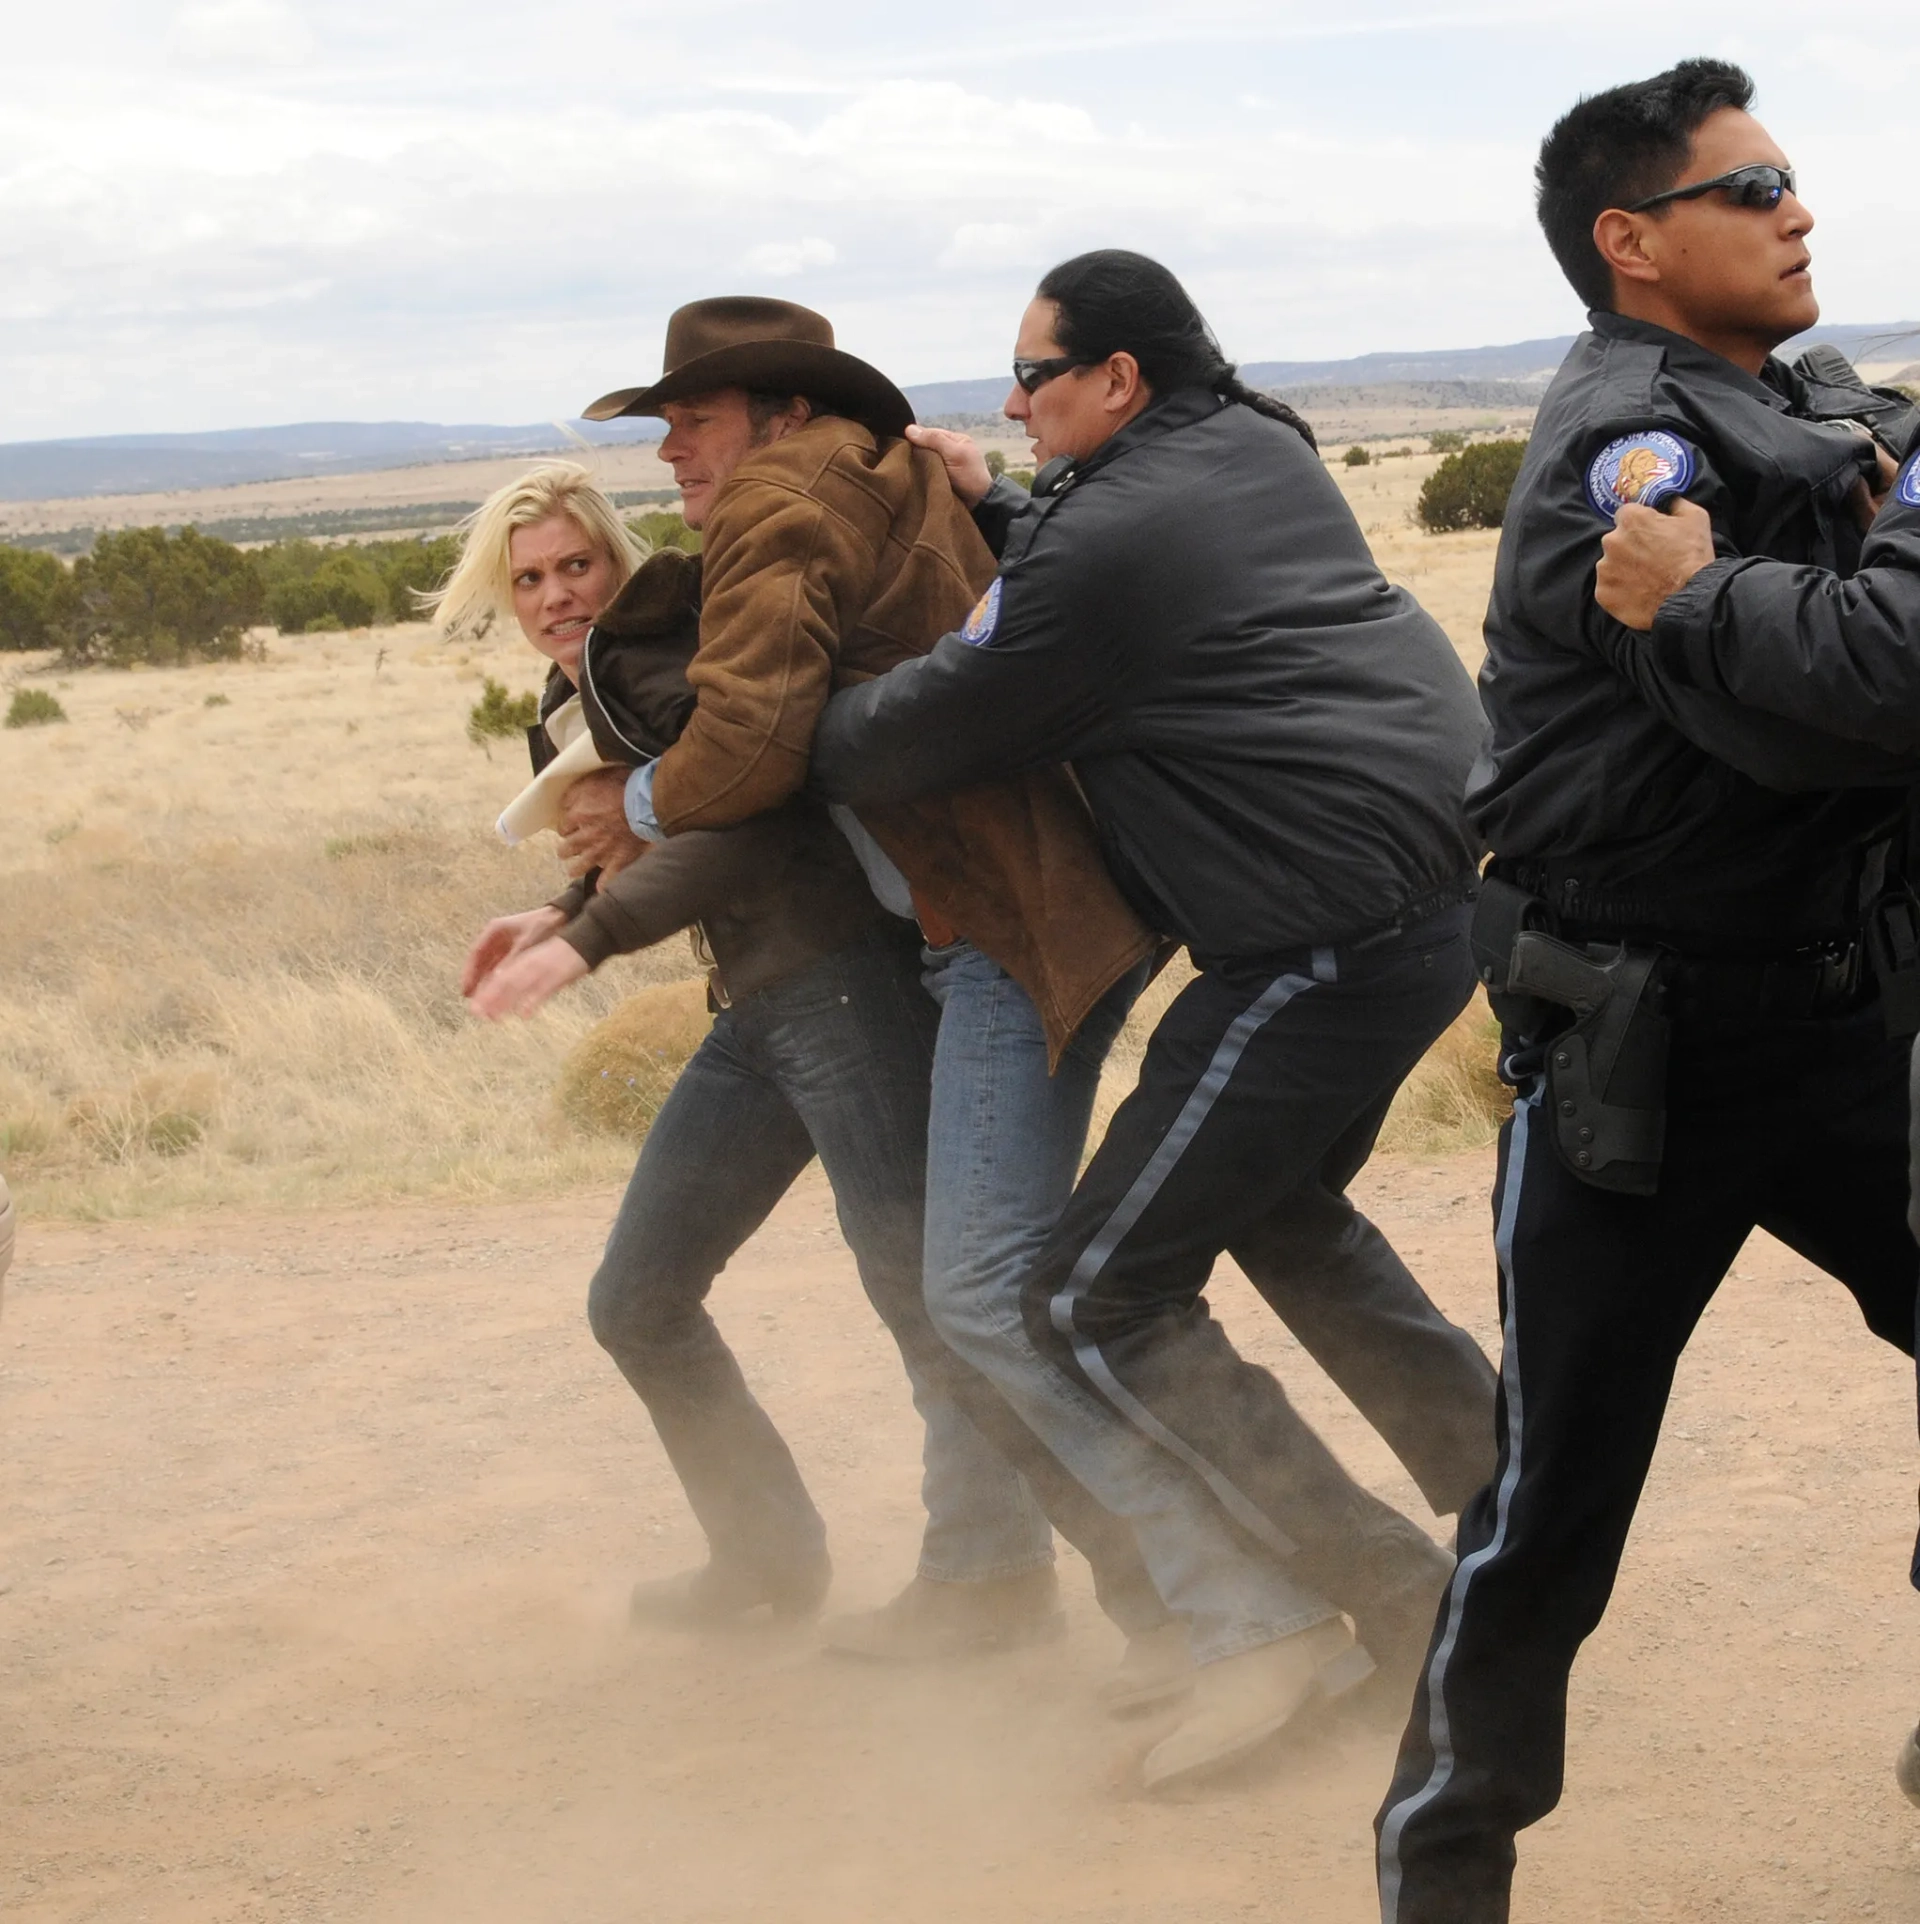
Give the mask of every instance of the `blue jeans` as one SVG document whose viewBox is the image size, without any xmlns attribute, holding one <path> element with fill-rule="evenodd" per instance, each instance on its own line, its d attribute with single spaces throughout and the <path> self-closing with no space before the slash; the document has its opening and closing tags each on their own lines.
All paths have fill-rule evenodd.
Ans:
<svg viewBox="0 0 1920 1924">
<path fill-rule="evenodd" d="M 966 1382 L 927 1319 L 921 1280 L 922 1215 L 929 1076 L 937 1016 L 920 985 L 914 944 L 882 940 L 830 957 L 720 1012 L 652 1125 L 590 1291 L 592 1330 L 646 1404 L 717 1562 L 785 1574 L 824 1558 L 825 1528 L 782 1437 L 752 1394 L 704 1304 L 714 1279 L 817 1153 L 832 1186 L 840 1222 L 869 1298 L 898 1343 L 925 1427 L 923 1575 L 942 1581 L 976 1580 L 1018 1573 L 1052 1560 L 1051 1532 L 1030 1486 L 961 1407 L 986 1397 L 1024 1442 L 1024 1432 L 983 1382 Z"/>
<path fill-rule="evenodd" d="M 1330 1619 L 1339 1613 L 1233 1530 L 1199 1482 L 1033 1346 L 1022 1319 L 1021 1286 L 1074 1187 L 1104 1059 L 1145 981 L 1144 965 L 1111 990 L 1084 1023 L 1051 1076 L 1042 1022 L 1024 990 L 982 953 L 964 943 L 928 953 L 926 982 L 941 1011 L 934 1063 L 926 1218 L 926 1297 L 935 1327 L 961 1355 L 994 1383 L 1052 1452 L 1105 1508 L 1130 1523 L 1151 1576 L 1168 1610 L 1186 1617 L 1195 1661 L 1217 1660 Z"/>
</svg>

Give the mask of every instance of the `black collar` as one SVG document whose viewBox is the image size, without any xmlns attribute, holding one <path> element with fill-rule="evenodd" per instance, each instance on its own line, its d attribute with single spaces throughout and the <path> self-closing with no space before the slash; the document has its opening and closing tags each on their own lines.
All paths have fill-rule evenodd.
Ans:
<svg viewBox="0 0 1920 1924">
<path fill-rule="evenodd" d="M 1798 376 L 1776 356 L 1769 356 L 1760 377 L 1755 377 L 1736 364 L 1683 335 L 1637 319 L 1597 309 L 1589 314 L 1590 327 L 1603 339 L 1622 339 L 1658 346 L 1680 376 L 1719 384 L 1780 412 L 1795 412 L 1802 397 Z"/>
</svg>

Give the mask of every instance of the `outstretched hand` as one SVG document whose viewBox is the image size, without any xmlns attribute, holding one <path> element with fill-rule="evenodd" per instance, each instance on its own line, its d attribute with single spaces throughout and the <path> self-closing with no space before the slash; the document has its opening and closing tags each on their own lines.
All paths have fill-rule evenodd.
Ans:
<svg viewBox="0 0 1920 1924">
<path fill-rule="evenodd" d="M 969 508 L 977 505 L 991 489 L 992 481 L 984 453 L 971 436 L 961 432 L 911 424 L 905 430 L 909 441 L 938 455 L 946 469 L 954 494 Z"/>
<path fill-rule="evenodd" d="M 472 944 L 462 969 L 461 994 L 468 998 L 494 970 L 514 955 L 555 933 L 567 918 L 562 911 L 549 905 L 489 921 Z"/>
<path fill-rule="evenodd" d="M 1643 632 L 1651 630 L 1661 605 L 1715 559 L 1711 518 L 1699 505 L 1680 497 L 1668 512 L 1632 504 L 1620 508 L 1613 528 L 1604 538 L 1595 580 L 1595 598 L 1601 608 L 1625 626 Z"/>
<path fill-rule="evenodd" d="M 555 936 L 515 955 L 488 974 L 467 997 L 469 1009 L 486 1020 L 498 1021 L 513 1013 L 528 1018 L 563 987 L 589 973 L 588 963 L 571 945 Z"/>
</svg>

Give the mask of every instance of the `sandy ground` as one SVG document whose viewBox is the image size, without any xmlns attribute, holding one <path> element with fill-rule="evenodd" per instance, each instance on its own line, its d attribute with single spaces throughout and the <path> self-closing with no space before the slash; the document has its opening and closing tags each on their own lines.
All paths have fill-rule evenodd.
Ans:
<svg viewBox="0 0 1920 1924">
<path fill-rule="evenodd" d="M 26 1230 L 0 1333 L 0 1912 L 25 1924 L 305 1919 L 834 1924 L 1277 1918 L 1356 1924 L 1370 1916 L 1367 1823 L 1389 1766 L 1392 1712 L 1334 1717 L 1201 1795 L 1155 1803 L 1131 1788 L 1136 1761 L 1163 1726 L 1104 1721 L 1091 1695 L 1118 1642 L 1092 1608 L 1084 1566 L 1068 1559 L 1069 1642 L 934 1675 L 879 1672 L 826 1659 L 808 1630 L 750 1629 L 708 1640 L 626 1628 L 626 1585 L 694 1560 L 699 1542 L 639 1409 L 584 1330 L 580 1302 L 612 1196 L 571 1201 Z M 1908 1373 L 1860 1331 L 1842 1294 L 1773 1244 L 1750 1247 L 1688 1360 L 1614 1611 L 1576 1673 L 1567 1805 L 1525 1842 L 1518 1920 L 1721 1919 L 1787 1924 L 1920 1915 L 1920 1815 L 1897 1800 L 1887 1767 L 1920 1697 L 1920 1606 L 1904 1586 L 1914 1462 Z M 913 1422 L 903 1386 L 810 1175 L 721 1282 L 717 1307 L 753 1381 L 793 1443 L 833 1529 L 840 1607 L 879 1600 L 909 1571 L 917 1532 Z M 1376 1164 L 1362 1193 L 1447 1307 L 1491 1339 L 1485 1155 Z M 1233 1277 L 1215 1296 L 1247 1347 L 1281 1372 L 1357 1471 L 1421 1515 L 1404 1476 Z"/>
</svg>

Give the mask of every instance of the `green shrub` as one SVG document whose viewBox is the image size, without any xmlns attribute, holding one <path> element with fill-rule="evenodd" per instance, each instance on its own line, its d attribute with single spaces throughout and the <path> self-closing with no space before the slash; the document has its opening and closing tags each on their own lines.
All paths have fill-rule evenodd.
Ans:
<svg viewBox="0 0 1920 1924">
<path fill-rule="evenodd" d="M 251 559 L 262 580 L 265 616 L 284 634 L 369 626 L 386 610 L 386 587 L 379 572 L 360 552 L 347 547 L 328 549 L 300 540 L 257 551 Z"/>
<path fill-rule="evenodd" d="M 1031 493 L 1035 480 L 1035 470 L 1031 468 L 1018 468 L 1008 470 L 1005 478 Z"/>
<path fill-rule="evenodd" d="M 1416 510 L 1419 523 L 1431 532 L 1500 527 L 1526 448 L 1524 441 L 1502 440 L 1478 444 L 1448 455 L 1422 487 Z"/>
<path fill-rule="evenodd" d="M 53 695 L 42 689 L 19 688 L 15 692 L 5 717 L 4 727 L 19 728 L 68 721 L 67 716 L 62 706 Z"/>
<path fill-rule="evenodd" d="M 1448 454 L 1460 451 L 1467 446 L 1467 435 L 1464 430 L 1452 429 L 1438 429 L 1428 436 L 1428 448 L 1430 453 Z"/>
<path fill-rule="evenodd" d="M 488 737 L 509 737 L 522 735 L 538 721 L 538 696 L 531 692 L 511 696 L 503 684 L 489 677 L 484 680 L 482 698 L 470 711 L 466 731 L 470 741 L 482 745 Z"/>
<path fill-rule="evenodd" d="M 232 658 L 240 655 L 245 629 L 262 618 L 264 598 L 260 578 L 249 557 L 228 543 L 205 537 L 189 526 L 170 536 L 159 526 L 102 533 L 74 566 L 70 610 L 60 623 L 63 655 L 73 665 L 100 662 L 122 667 L 137 662 L 168 664 L 194 658 Z"/>
<path fill-rule="evenodd" d="M 699 532 L 688 528 L 682 514 L 677 511 L 664 509 L 650 511 L 628 520 L 627 525 L 651 551 L 672 546 L 693 554 L 701 551 L 701 537 Z"/>
<path fill-rule="evenodd" d="M 38 650 L 56 646 L 60 617 L 71 612 L 72 583 L 67 570 L 52 553 L 0 546 L 0 651 Z"/>
<path fill-rule="evenodd" d="M 984 457 L 989 476 L 997 480 L 1007 473 L 1007 463 L 1004 451 L 997 449 L 989 449 Z"/>
<path fill-rule="evenodd" d="M 443 535 L 411 541 L 395 541 L 363 544 L 362 550 L 380 571 L 386 594 L 386 619 L 396 622 L 427 621 L 433 611 L 422 606 L 418 597 L 439 587 L 458 562 L 462 545 L 456 536 Z"/>
<path fill-rule="evenodd" d="M 225 693 L 215 692 L 204 696 L 203 707 L 210 708 L 230 705 L 230 699 Z"/>
<path fill-rule="evenodd" d="M 254 551 L 250 558 L 262 582 L 266 618 L 284 634 L 364 627 L 378 622 L 427 620 L 415 593 L 436 587 L 458 560 L 459 544 L 453 536 L 426 539 L 355 543 L 329 547 L 304 539 L 278 542 Z"/>
<path fill-rule="evenodd" d="M 1371 458 L 1367 450 L 1356 443 L 1348 447 L 1343 457 L 1344 464 L 1351 469 L 1371 465 Z"/>
</svg>

